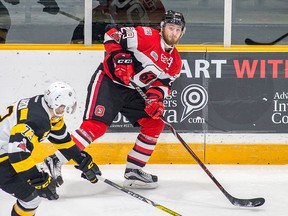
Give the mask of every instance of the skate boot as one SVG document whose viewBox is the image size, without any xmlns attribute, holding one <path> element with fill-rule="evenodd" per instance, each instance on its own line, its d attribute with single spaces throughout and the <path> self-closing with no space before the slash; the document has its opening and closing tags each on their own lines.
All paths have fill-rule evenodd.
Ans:
<svg viewBox="0 0 288 216">
<path fill-rule="evenodd" d="M 58 187 L 64 183 L 62 176 L 61 169 L 62 165 L 60 161 L 56 155 L 54 154 L 49 156 L 44 159 L 44 162 L 47 167 L 48 168 L 51 175 L 56 181 L 56 186 Z"/>
<path fill-rule="evenodd" d="M 158 187 L 157 181 L 158 183 L 158 177 L 155 175 L 149 174 L 145 172 L 141 169 L 136 169 L 126 168 L 124 176 L 125 177 L 124 186 L 124 187 L 138 189 L 152 189 Z"/>
</svg>

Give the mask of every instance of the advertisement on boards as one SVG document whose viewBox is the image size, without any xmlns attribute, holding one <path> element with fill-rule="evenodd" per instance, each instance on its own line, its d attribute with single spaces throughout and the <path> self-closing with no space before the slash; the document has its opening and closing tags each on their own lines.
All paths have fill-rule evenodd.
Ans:
<svg viewBox="0 0 288 216">
<path fill-rule="evenodd" d="M 287 131 L 288 117 L 287 111 L 288 107 L 288 92 L 287 88 L 288 68 L 288 53 L 261 52 L 182 52 L 181 54 L 183 65 L 180 76 L 173 84 L 171 95 L 164 100 L 165 110 L 164 116 L 167 120 L 179 132 L 196 132 L 223 133 L 227 132 L 240 133 L 282 133 Z M 133 132 L 139 130 L 134 128 L 125 117 L 119 114 L 115 119 L 109 130 L 111 132 Z M 169 131 L 166 127 L 165 131 Z"/>
</svg>

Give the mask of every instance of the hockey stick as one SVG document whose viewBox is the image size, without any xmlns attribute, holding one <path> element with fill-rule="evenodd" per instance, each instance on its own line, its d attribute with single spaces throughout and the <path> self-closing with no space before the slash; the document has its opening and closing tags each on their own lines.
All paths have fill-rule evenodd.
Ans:
<svg viewBox="0 0 288 216">
<path fill-rule="evenodd" d="M 257 42 L 249 38 L 247 38 L 245 39 L 245 43 L 248 45 L 274 45 L 288 36 L 288 33 L 285 34 L 277 39 L 271 42 L 264 43 L 260 42 Z"/>
<path fill-rule="evenodd" d="M 76 21 L 79 21 L 80 22 L 84 20 L 80 18 L 68 13 L 61 10 L 60 9 L 59 14 L 61 14 Z"/>
<path fill-rule="evenodd" d="M 138 199 L 157 208 L 170 214 L 170 215 L 177 216 L 181 216 L 181 214 L 177 213 L 172 210 L 165 207 L 159 204 L 158 204 L 151 200 L 142 196 L 119 185 L 109 180 L 104 178 L 101 176 L 97 176 L 98 179 L 111 186 L 127 194 L 132 196 L 133 197 Z"/>
<path fill-rule="evenodd" d="M 257 207 L 263 205 L 265 201 L 265 200 L 266 199 L 262 198 L 242 199 L 236 198 L 229 194 L 222 186 L 198 157 L 189 146 L 177 132 L 170 123 L 165 120 L 163 116 L 159 117 L 170 130 L 185 148 L 201 167 L 212 180 L 216 185 L 233 205 L 243 207 Z M 146 103 L 150 104 L 151 102 L 146 95 L 142 90 L 137 84 L 130 80 L 131 85 L 136 89 L 141 96 L 142 96 Z"/>
</svg>

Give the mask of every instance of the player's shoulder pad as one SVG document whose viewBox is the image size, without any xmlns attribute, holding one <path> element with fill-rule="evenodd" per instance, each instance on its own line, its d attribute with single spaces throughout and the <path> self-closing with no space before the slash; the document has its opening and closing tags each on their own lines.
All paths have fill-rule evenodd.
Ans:
<svg viewBox="0 0 288 216">
<path fill-rule="evenodd" d="M 30 98 L 28 106 L 28 113 L 27 118 L 23 119 L 22 122 L 30 125 L 38 136 L 44 131 L 50 130 L 50 122 L 49 115 L 47 111 L 43 106 L 42 101 L 43 95 L 38 95 L 40 96 L 37 96 Z"/>
<path fill-rule="evenodd" d="M 153 28 L 145 26 L 138 26 L 135 28 L 137 32 L 146 36 L 151 36 L 151 37 L 155 36 L 159 37 L 159 31 Z"/>
</svg>

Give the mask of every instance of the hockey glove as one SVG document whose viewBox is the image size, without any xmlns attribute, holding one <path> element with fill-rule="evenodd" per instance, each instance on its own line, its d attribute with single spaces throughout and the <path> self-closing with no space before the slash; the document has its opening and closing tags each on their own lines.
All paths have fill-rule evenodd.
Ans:
<svg viewBox="0 0 288 216">
<path fill-rule="evenodd" d="M 30 180 L 30 184 L 35 187 L 36 190 L 39 196 L 45 198 L 49 200 L 56 200 L 60 197 L 59 196 L 56 192 L 56 181 L 50 176 L 45 172 L 43 172 L 41 177 L 34 179 Z"/>
<path fill-rule="evenodd" d="M 135 73 L 133 67 L 133 61 L 131 55 L 126 53 L 119 53 L 115 55 L 113 59 L 115 70 L 115 74 L 124 84 L 128 85 L 130 81 L 130 78 L 134 76 Z"/>
<path fill-rule="evenodd" d="M 164 106 L 162 100 L 158 95 L 152 94 L 150 95 L 148 95 L 148 100 L 151 102 L 149 103 L 146 102 L 146 106 L 145 109 L 144 109 L 147 114 L 154 119 L 158 119 L 163 115 L 164 111 Z"/>
<path fill-rule="evenodd" d="M 82 162 L 78 165 L 77 165 L 74 167 L 82 171 L 81 177 L 88 180 L 92 183 L 96 183 L 98 180 L 96 176 L 96 175 L 100 175 L 102 174 L 98 167 L 92 160 L 92 158 L 87 152 L 83 151 L 82 150 L 81 154 L 83 158 Z"/>
</svg>

